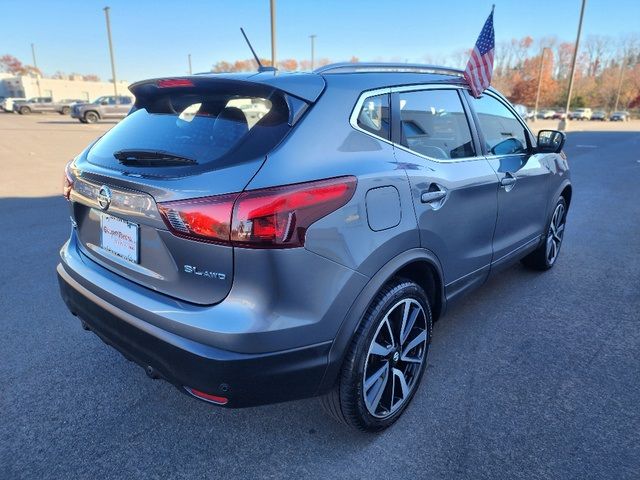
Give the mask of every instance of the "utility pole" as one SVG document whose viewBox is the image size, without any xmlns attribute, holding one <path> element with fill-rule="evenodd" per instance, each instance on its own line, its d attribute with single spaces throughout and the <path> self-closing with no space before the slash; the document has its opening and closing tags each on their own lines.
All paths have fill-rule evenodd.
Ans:
<svg viewBox="0 0 640 480">
<path fill-rule="evenodd" d="M 35 47 L 33 43 L 31 43 L 32 56 L 33 60 L 33 65 L 36 70 L 38 70 L 36 58 Z M 41 88 L 39 76 L 40 78 L 40 76 L 38 72 L 34 72 L 36 73 L 36 81 L 38 92 L 38 96 L 41 96 Z"/>
<path fill-rule="evenodd" d="M 110 22 L 109 12 L 111 8 L 107 6 L 103 9 L 105 13 L 108 41 L 110 56 L 111 67 L 112 73 L 112 79 L 114 87 L 114 93 L 117 97 L 118 94 L 117 89 L 117 82 L 116 75 L 114 58 L 112 42 Z"/>
<path fill-rule="evenodd" d="M 188 57 L 189 75 L 192 75 L 192 67 L 191 54 L 188 54 Z"/>
<path fill-rule="evenodd" d="M 270 0 L 270 10 L 271 32 L 271 59 L 272 67 L 277 68 L 276 63 L 277 59 L 276 58 L 276 19 L 275 17 L 276 13 L 276 9 L 275 0 Z"/>
<path fill-rule="evenodd" d="M 621 92 L 623 81 L 627 60 L 626 55 L 625 55 L 621 63 L 620 73 L 617 91 L 616 97 L 615 104 L 613 111 L 614 112 L 618 110 L 619 100 Z"/>
<path fill-rule="evenodd" d="M 32 56 L 33 60 L 33 65 L 36 69 L 38 68 L 37 65 L 35 49 L 35 47 L 33 43 L 31 43 Z"/>
<path fill-rule="evenodd" d="M 569 112 L 576 64 L 583 21 L 584 12 L 586 4 L 586 0 L 582 0 L 578 29 L 572 61 L 567 96 L 567 101 L 565 111 L 565 118 L 560 120 L 558 128 L 560 130 L 566 130 L 569 123 Z"/>
<path fill-rule="evenodd" d="M 309 37 L 311 41 L 311 68 L 312 72 L 314 70 L 315 60 L 315 39 L 317 35 L 313 34 L 309 36 Z"/>
<path fill-rule="evenodd" d="M 545 54 L 548 49 L 547 47 L 543 47 L 541 54 L 539 70 L 538 83 L 535 104 L 534 111 L 534 115 L 531 121 L 535 122 L 537 117 L 539 104 L 539 100 L 541 88 L 543 70 L 544 60 Z"/>
</svg>

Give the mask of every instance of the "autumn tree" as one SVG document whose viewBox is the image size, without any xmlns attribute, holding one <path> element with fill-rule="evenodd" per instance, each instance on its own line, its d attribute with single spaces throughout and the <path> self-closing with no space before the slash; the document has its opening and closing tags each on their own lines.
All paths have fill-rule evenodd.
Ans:
<svg viewBox="0 0 640 480">
<path fill-rule="evenodd" d="M 297 60 L 293 59 L 286 59 L 278 62 L 278 67 L 280 70 L 287 71 L 296 71 L 298 68 L 298 64 Z"/>
<path fill-rule="evenodd" d="M 14 56 L 9 54 L 6 54 L 0 57 L 0 71 L 16 75 L 24 75 L 33 74 L 42 75 L 41 71 L 37 68 L 33 66 L 22 63 L 19 59 Z"/>
</svg>

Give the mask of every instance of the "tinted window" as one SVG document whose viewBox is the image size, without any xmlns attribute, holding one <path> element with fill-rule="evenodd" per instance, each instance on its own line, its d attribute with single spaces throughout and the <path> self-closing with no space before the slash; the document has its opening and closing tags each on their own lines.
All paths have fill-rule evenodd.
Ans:
<svg viewBox="0 0 640 480">
<path fill-rule="evenodd" d="M 472 103 L 478 117 L 480 127 L 484 136 L 487 149 L 491 154 L 500 155 L 523 153 L 527 152 L 527 144 L 525 130 L 523 126 L 516 117 L 503 103 L 492 97 L 486 94 L 477 99 L 471 98 Z"/>
<path fill-rule="evenodd" d="M 120 103 L 124 105 L 128 105 L 132 103 L 132 99 L 129 97 L 120 97 Z"/>
<path fill-rule="evenodd" d="M 357 123 L 359 127 L 382 138 L 389 139 L 390 137 L 389 94 L 383 94 L 366 98 L 363 103 L 357 119 Z"/>
<path fill-rule="evenodd" d="M 400 103 L 400 108 L 402 144 L 417 153 L 436 159 L 451 159 L 467 157 L 471 157 L 475 155 L 473 144 L 468 122 L 459 97 L 455 90 L 426 90 L 411 92 L 403 92 L 399 93 Z"/>
<path fill-rule="evenodd" d="M 287 123 L 289 113 L 286 101 L 279 95 L 273 95 L 269 98 L 210 93 L 168 93 L 148 98 L 132 113 L 105 134 L 89 151 L 88 160 L 95 164 L 123 170 L 122 161 L 115 158 L 113 153 L 125 151 L 140 151 L 163 152 L 193 160 L 198 163 L 188 167 L 173 167 L 172 173 L 176 168 L 211 168 L 249 160 L 265 154 L 280 141 L 289 128 Z M 161 174 L 162 162 L 156 162 L 153 174 Z M 262 115 L 255 115 L 258 110 Z"/>
</svg>

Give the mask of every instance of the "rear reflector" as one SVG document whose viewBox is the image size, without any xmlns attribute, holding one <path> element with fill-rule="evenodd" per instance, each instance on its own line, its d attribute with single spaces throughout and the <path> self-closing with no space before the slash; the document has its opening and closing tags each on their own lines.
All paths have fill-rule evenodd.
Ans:
<svg viewBox="0 0 640 480">
<path fill-rule="evenodd" d="M 190 87 L 194 86 L 191 80 L 185 79 L 163 79 L 157 81 L 158 88 L 186 87 Z"/>
<path fill-rule="evenodd" d="M 343 206 L 352 198 L 356 185 L 356 177 L 341 177 L 326 180 L 248 191 L 240 193 L 158 204 L 158 208 L 169 229 L 176 235 L 198 240 L 252 248 L 289 248 L 303 246 L 307 229 L 314 222 Z"/>
<path fill-rule="evenodd" d="M 228 403 L 228 398 L 224 397 L 217 396 L 210 394 L 185 386 L 185 390 L 189 393 L 198 398 L 215 404 L 224 405 Z"/>
</svg>

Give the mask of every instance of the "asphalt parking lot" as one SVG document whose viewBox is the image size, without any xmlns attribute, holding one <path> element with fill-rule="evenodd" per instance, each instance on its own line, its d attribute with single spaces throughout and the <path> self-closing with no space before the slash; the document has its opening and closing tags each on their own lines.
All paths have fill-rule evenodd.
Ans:
<svg viewBox="0 0 640 480">
<path fill-rule="evenodd" d="M 555 268 L 541 275 L 515 265 L 457 304 L 435 325 L 428 370 L 412 405 L 396 425 L 380 435 L 360 434 L 337 425 L 324 415 L 315 399 L 241 410 L 224 410 L 186 397 L 165 382 L 149 380 L 143 370 L 103 344 L 95 335 L 83 331 L 59 298 L 55 273 L 58 251 L 70 231 L 67 206 L 60 193 L 63 164 L 112 124 L 83 125 L 61 116 L 0 114 L 0 385 L 0 478 L 370 478 L 580 478 L 640 478 L 640 124 L 606 125 L 607 131 L 592 132 L 588 124 L 569 134 L 566 148 L 573 176 L 574 192 L 563 249 Z"/>
</svg>

